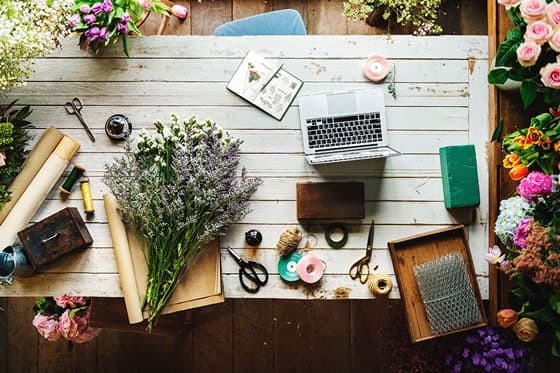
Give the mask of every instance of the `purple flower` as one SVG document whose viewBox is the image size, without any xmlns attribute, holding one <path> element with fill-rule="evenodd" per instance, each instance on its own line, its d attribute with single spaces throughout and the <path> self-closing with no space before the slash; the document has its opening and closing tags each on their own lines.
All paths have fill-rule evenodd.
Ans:
<svg viewBox="0 0 560 373">
<path fill-rule="evenodd" d="M 536 197 L 549 194 L 552 192 L 552 179 L 550 176 L 538 171 L 534 171 L 529 174 L 522 180 L 520 182 L 516 189 L 519 195 L 520 195 L 529 202 Z"/>
<path fill-rule="evenodd" d="M 119 23 L 116 24 L 117 31 L 122 34 L 126 34 L 128 31 L 128 27 L 126 23 L 117 22 Z"/>
<path fill-rule="evenodd" d="M 73 15 L 69 17 L 68 21 L 69 21 L 70 28 L 74 29 L 76 27 L 80 20 L 80 16 L 77 14 L 73 14 Z"/>
<path fill-rule="evenodd" d="M 90 12 L 90 8 L 88 4 L 81 4 L 79 8 L 80 12 L 84 14 L 88 14 Z"/>
<path fill-rule="evenodd" d="M 103 10 L 103 4 L 99 2 L 95 3 L 94 4 L 91 8 L 91 11 L 96 15 L 102 12 Z"/>
<path fill-rule="evenodd" d="M 108 32 L 107 27 L 104 27 L 100 29 L 99 34 L 99 38 L 102 39 L 106 41 L 108 38 Z"/>
<path fill-rule="evenodd" d="M 98 39 L 100 35 L 100 31 L 99 27 L 92 27 L 85 31 L 84 34 L 88 40 L 93 41 L 97 40 Z"/>
<path fill-rule="evenodd" d="M 96 21 L 96 18 L 94 14 L 89 14 L 85 16 L 84 17 L 84 21 L 88 26 Z"/>
<path fill-rule="evenodd" d="M 131 19 L 130 14 L 127 12 L 125 12 L 122 17 L 121 16 L 120 22 L 125 24 L 129 22 Z"/>
<path fill-rule="evenodd" d="M 107 13 L 107 14 L 112 12 L 113 6 L 111 0 L 104 0 L 103 5 L 102 3 L 102 8 L 103 12 Z"/>
<path fill-rule="evenodd" d="M 525 218 L 520 221 L 520 222 L 518 226 L 515 231 L 514 242 L 515 245 L 520 247 L 523 249 L 527 248 L 527 243 L 524 241 L 527 237 L 527 228 L 530 222 L 530 219 Z"/>
</svg>

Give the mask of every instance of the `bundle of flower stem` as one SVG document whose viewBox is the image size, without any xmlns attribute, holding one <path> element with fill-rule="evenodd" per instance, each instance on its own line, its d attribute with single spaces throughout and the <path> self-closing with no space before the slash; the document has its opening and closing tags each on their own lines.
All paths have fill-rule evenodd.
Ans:
<svg viewBox="0 0 560 373">
<path fill-rule="evenodd" d="M 106 168 L 105 182 L 121 206 L 125 220 L 141 237 L 145 244 L 145 254 L 148 265 L 148 282 L 144 305 L 148 312 L 148 332 L 156 325 L 161 311 L 173 293 L 177 285 L 193 263 L 204 246 L 219 235 L 225 232 L 230 225 L 244 217 L 248 211 L 248 200 L 259 184 L 261 180 L 246 177 L 244 168 L 239 174 L 239 149 L 241 141 L 232 138 L 215 124 L 209 121 L 200 124 L 193 118 L 182 123 L 174 115 L 169 125 L 156 121 L 156 133 L 141 132 L 136 151 L 128 149 L 126 155 Z"/>
</svg>

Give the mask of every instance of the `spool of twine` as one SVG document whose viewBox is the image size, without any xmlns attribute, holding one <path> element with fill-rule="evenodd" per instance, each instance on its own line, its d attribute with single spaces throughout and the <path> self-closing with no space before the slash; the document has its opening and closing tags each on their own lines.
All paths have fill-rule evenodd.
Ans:
<svg viewBox="0 0 560 373">
<path fill-rule="evenodd" d="M 64 194 L 66 195 L 70 195 L 73 187 L 76 182 L 83 174 L 85 170 L 85 168 L 80 165 L 74 162 L 74 166 L 71 172 L 66 180 L 63 184 L 62 186 L 59 186 L 59 190 Z"/>
<path fill-rule="evenodd" d="M 367 285 L 371 292 L 376 296 L 388 294 L 391 290 L 393 285 L 392 280 L 388 275 L 384 274 L 375 274 L 369 276 L 368 280 Z"/>
<path fill-rule="evenodd" d="M 94 209 L 91 188 L 88 177 L 80 180 L 81 186 L 82 197 L 84 206 L 84 211 L 88 214 L 94 213 Z"/>
<path fill-rule="evenodd" d="M 300 241 L 302 237 L 301 233 L 297 227 L 293 227 L 284 231 L 280 236 L 276 246 L 278 253 L 282 256 L 288 255 L 297 250 Z"/>
</svg>

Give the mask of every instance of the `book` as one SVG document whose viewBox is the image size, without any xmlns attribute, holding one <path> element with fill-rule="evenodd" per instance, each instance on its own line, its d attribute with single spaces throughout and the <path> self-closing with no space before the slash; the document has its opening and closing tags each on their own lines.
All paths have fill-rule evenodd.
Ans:
<svg viewBox="0 0 560 373">
<path fill-rule="evenodd" d="M 252 51 L 249 51 L 241 62 L 228 84 L 226 88 L 273 117 L 278 120 L 282 119 L 303 85 L 302 81 L 284 69 L 279 65 L 272 62 Z"/>
<path fill-rule="evenodd" d="M 133 232 L 123 222 L 118 211 L 120 207 L 112 194 L 107 194 L 103 196 L 112 241 L 127 312 L 130 324 L 140 323 L 147 318 L 147 313 L 142 311 L 142 304 L 147 286 L 148 268 L 141 243 Z M 162 311 L 161 315 L 223 302 L 224 300 L 221 277 L 221 263 L 217 239 L 206 247 L 178 285 L 173 294 Z"/>
</svg>

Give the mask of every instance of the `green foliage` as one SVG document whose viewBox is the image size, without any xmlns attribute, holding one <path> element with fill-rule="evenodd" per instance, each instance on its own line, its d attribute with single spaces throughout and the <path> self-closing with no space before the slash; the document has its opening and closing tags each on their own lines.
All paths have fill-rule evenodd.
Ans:
<svg viewBox="0 0 560 373">
<path fill-rule="evenodd" d="M 535 100 L 537 96 L 537 87 L 536 83 L 532 80 L 525 80 L 522 84 L 520 90 L 521 95 L 524 108 L 528 108 Z"/>
</svg>

